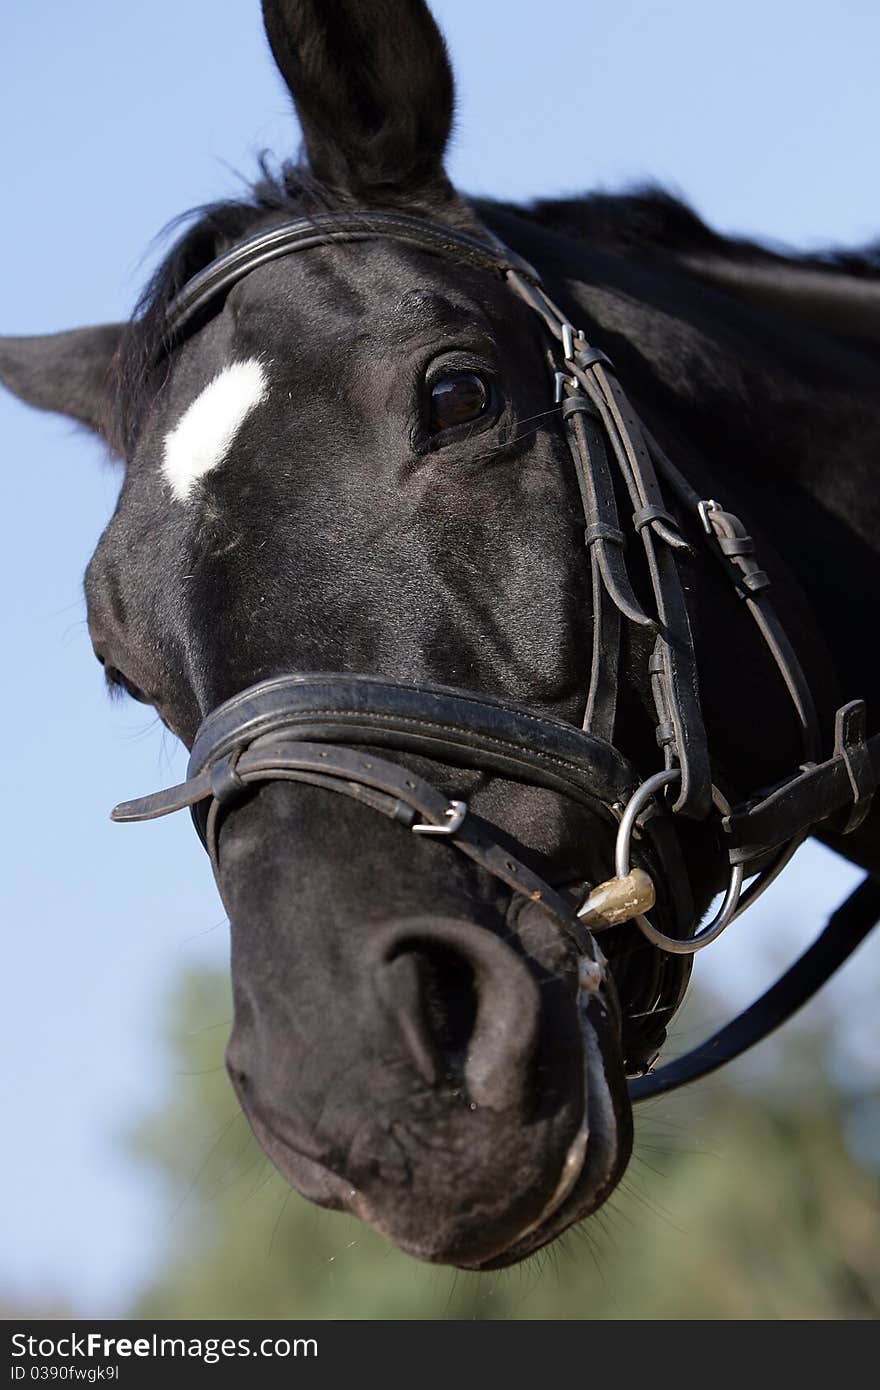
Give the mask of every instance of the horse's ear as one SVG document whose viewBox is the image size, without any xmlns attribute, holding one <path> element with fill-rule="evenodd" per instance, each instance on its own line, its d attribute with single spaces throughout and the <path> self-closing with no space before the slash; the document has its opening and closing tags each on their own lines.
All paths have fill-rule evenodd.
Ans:
<svg viewBox="0 0 880 1390">
<path fill-rule="evenodd" d="M 335 189 L 354 195 L 406 193 L 439 184 L 446 189 L 442 160 L 453 116 L 453 80 L 443 39 L 423 0 L 263 0 L 264 23 L 275 61 L 293 97 L 304 136 L 309 163 L 315 176 Z"/>
<path fill-rule="evenodd" d="M 26 337 L 0 337 L 0 382 L 25 402 L 40 409 L 59 413 L 79 421 L 106 438 L 110 389 L 110 370 L 125 326 L 112 324 L 85 328 L 50 335 Z"/>
</svg>

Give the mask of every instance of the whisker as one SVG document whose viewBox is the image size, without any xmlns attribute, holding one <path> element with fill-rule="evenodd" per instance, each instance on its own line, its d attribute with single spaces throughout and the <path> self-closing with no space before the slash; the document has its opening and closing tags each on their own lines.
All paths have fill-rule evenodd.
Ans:
<svg viewBox="0 0 880 1390">
<path fill-rule="evenodd" d="M 226 1135 L 236 1121 L 244 1118 L 244 1114 L 239 1106 L 235 1112 L 215 1133 L 214 1140 L 169 1216 L 168 1221 L 169 1226 L 179 1216 L 186 1203 L 196 1190 L 199 1182 L 205 1171 L 211 1159 Z"/>
<path fill-rule="evenodd" d="M 288 1188 L 274 1225 L 267 1250 L 267 1260 L 271 1255 L 275 1240 L 280 1224 L 288 1203 L 292 1194 L 293 1189 Z"/>
<path fill-rule="evenodd" d="M 251 1188 L 242 1200 L 245 1202 L 249 1201 L 265 1188 L 273 1178 L 280 1178 L 280 1174 L 271 1164 L 267 1157 L 263 1156 L 263 1163 Z"/>
<path fill-rule="evenodd" d="M 202 1026 L 193 1030 L 188 1031 L 185 1036 L 189 1038 L 193 1038 L 208 1032 L 216 1030 L 223 1027 L 228 1026 L 233 1022 L 232 1018 L 228 1018 L 212 1024 Z"/>
<path fill-rule="evenodd" d="M 561 411 L 561 404 L 559 404 L 528 417 L 525 417 L 518 422 L 520 426 L 529 424 L 533 421 L 542 419 L 552 415 L 558 415 Z"/>
</svg>

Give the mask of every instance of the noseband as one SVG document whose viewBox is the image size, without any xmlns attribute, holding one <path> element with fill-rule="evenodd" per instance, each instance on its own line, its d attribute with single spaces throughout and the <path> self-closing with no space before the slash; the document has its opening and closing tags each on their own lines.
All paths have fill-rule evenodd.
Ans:
<svg viewBox="0 0 880 1390">
<path fill-rule="evenodd" d="M 637 418 L 603 352 L 593 348 L 547 295 L 536 270 L 499 242 L 389 211 L 352 211 L 295 219 L 252 237 L 218 258 L 186 284 L 166 313 L 166 349 L 170 350 L 215 308 L 218 298 L 259 265 L 313 247 L 388 237 L 490 274 L 502 281 L 539 316 L 547 332 L 555 391 L 583 505 L 592 586 L 593 635 L 590 677 L 582 729 L 473 692 L 352 675 L 295 674 L 258 683 L 210 712 L 197 733 L 184 784 L 116 807 L 114 821 L 145 820 L 189 806 L 220 885 L 219 830 L 223 815 L 265 781 L 288 780 L 322 787 L 359 801 L 417 834 L 439 837 L 522 898 L 542 905 L 576 947 L 581 1007 L 605 1010 L 605 960 L 593 936 L 630 920 L 668 958 L 699 951 L 757 899 L 816 825 L 849 833 L 867 816 L 880 768 L 880 736 L 866 739 L 864 704 L 855 700 L 837 712 L 833 756 L 823 762 L 815 707 L 799 661 L 768 599 L 769 584 L 742 523 L 715 500 L 700 498 Z M 763 796 L 732 807 L 712 781 L 708 744 L 698 692 L 695 651 L 678 563 L 690 549 L 665 503 L 660 477 L 682 507 L 700 520 L 707 547 L 747 607 L 785 685 L 802 739 L 804 761 L 797 773 Z M 423 777 L 383 755 L 388 751 L 414 754 L 548 788 L 589 809 L 615 838 L 614 873 L 579 902 L 568 900 L 499 843 L 490 826 Z M 653 1056 L 630 1060 L 632 1098 L 659 1094 L 712 1071 L 765 1036 L 803 1004 L 851 952 L 880 916 L 880 885 L 868 881 L 835 915 L 813 947 L 750 1009 L 691 1053 L 652 1073 Z M 674 937 L 650 922 L 656 884 L 663 883 L 673 906 L 691 901 L 674 825 L 676 816 L 704 822 L 717 811 L 729 869 L 728 888 L 716 917 L 699 931 L 684 909 Z M 614 744 L 619 667 L 624 623 L 643 629 L 654 638 L 648 666 L 662 766 L 645 781 Z M 628 536 L 643 548 L 652 597 L 649 613 L 636 598 L 625 563 Z M 614 476 L 633 513 L 621 519 Z M 744 876 L 758 875 L 743 894 Z"/>
</svg>

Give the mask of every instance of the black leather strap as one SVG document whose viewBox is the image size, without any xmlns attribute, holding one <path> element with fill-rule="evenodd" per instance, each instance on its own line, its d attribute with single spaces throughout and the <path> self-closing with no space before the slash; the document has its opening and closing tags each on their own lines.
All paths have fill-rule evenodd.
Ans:
<svg viewBox="0 0 880 1390">
<path fill-rule="evenodd" d="M 307 216 L 288 220 L 239 243 L 192 278 L 170 305 L 166 315 L 166 343 L 174 343 L 190 322 L 199 316 L 210 304 L 256 268 L 281 257 L 316 246 L 389 237 L 502 277 L 511 268 L 529 280 L 538 280 L 537 273 L 527 262 L 496 241 L 487 242 L 469 233 L 392 211 L 359 209 Z"/>
<path fill-rule="evenodd" d="M 662 667 L 660 677 L 664 687 L 662 702 L 671 734 L 664 741 L 665 766 L 681 771 L 675 811 L 695 819 L 706 819 L 712 808 L 712 788 L 707 739 L 700 706 L 696 661 L 686 604 L 677 564 L 677 552 L 688 549 L 667 512 L 652 460 L 637 417 L 615 377 L 607 358 L 582 339 L 539 283 L 522 276 L 513 268 L 507 272 L 507 284 L 539 315 L 554 338 L 562 344 L 563 371 L 556 376 L 569 399 L 583 392 L 597 412 L 632 504 L 636 531 L 641 535 L 653 591 Z M 584 414 L 570 414 L 570 438 L 584 431 Z M 625 614 L 633 621 L 645 621 L 639 604 L 635 604 L 634 613 Z M 588 509 L 588 534 L 602 538 L 602 530 L 591 529 Z M 589 458 L 582 459 L 582 469 L 587 472 Z M 617 607 L 626 611 L 616 597 Z"/>
<path fill-rule="evenodd" d="M 839 830 L 845 834 L 856 830 L 869 814 L 877 785 L 878 775 L 872 759 L 872 748 L 880 763 L 880 738 L 868 742 L 866 734 L 866 711 L 864 702 L 858 699 L 842 707 L 836 712 L 834 753 L 845 765 L 853 801 Z"/>
<path fill-rule="evenodd" d="M 321 674 L 277 677 L 238 694 L 208 716 L 196 737 L 186 783 L 116 807 L 112 815 L 117 822 L 150 819 L 189 807 L 219 879 L 218 829 L 220 817 L 246 797 L 255 783 L 277 779 L 304 782 L 357 798 L 384 814 L 412 826 L 416 814 L 435 827 L 443 827 L 448 797 L 415 773 L 378 755 L 376 750 L 394 748 L 544 786 L 585 805 L 613 831 L 617 823 L 611 805 L 626 802 L 639 783 L 638 775 L 613 748 L 586 732 L 505 703 L 441 687 L 415 686 L 364 676 Z M 447 836 L 451 844 L 517 892 L 548 906 L 569 935 L 582 944 L 583 927 L 572 928 L 573 911 L 546 883 L 496 843 L 489 828 L 470 815 L 466 826 Z M 656 805 L 641 818 L 639 856 L 654 876 L 662 864 L 667 894 L 679 906 L 690 902 L 686 873 L 668 816 Z M 687 931 L 692 915 L 687 914 L 681 930 Z"/>
<path fill-rule="evenodd" d="M 748 862 L 770 847 L 780 845 L 841 813 L 844 818 L 838 828 L 843 834 L 860 824 L 870 808 L 872 797 L 880 775 L 880 734 L 866 740 L 864 703 L 856 700 L 838 711 L 836 723 L 836 747 L 831 758 L 817 765 L 808 766 L 751 807 L 736 811 L 724 820 L 724 827 L 732 863 Z"/>
<path fill-rule="evenodd" d="M 439 831 L 456 848 L 513 891 L 541 904 L 556 920 L 558 927 L 571 937 L 579 954 L 599 959 L 590 936 L 560 895 L 507 849 L 500 846 L 473 816 L 466 814 L 453 833 L 445 834 L 450 800 L 415 772 L 368 752 L 332 744 L 313 744 L 275 734 L 258 738 L 235 761 L 234 776 L 244 791 L 266 781 L 290 780 L 318 785 L 369 804 L 372 808 L 412 828 L 416 824 Z M 207 845 L 219 884 L 218 820 L 227 806 L 215 796 L 207 824 Z M 233 806 L 242 794 L 236 787 Z"/>
<path fill-rule="evenodd" d="M 597 560 L 604 588 L 618 611 L 635 625 L 653 628 L 657 625 L 643 610 L 631 587 L 624 557 L 625 535 L 620 527 L 618 510 L 605 440 L 596 410 L 586 395 L 576 392 L 565 397 L 562 403 L 562 411 L 585 516 L 585 542 Z"/>
<path fill-rule="evenodd" d="M 223 815 L 239 804 L 260 783 L 285 780 L 315 785 L 355 799 L 413 829 L 438 834 L 514 892 L 544 906 L 581 955 L 604 965 L 603 956 L 573 910 L 557 892 L 508 849 L 498 844 L 481 821 L 461 810 L 461 822 L 450 829 L 449 813 L 454 803 L 418 774 L 373 753 L 329 743 L 311 743 L 278 731 L 255 737 L 233 753 L 214 758 L 210 765 L 180 788 L 117 807 L 112 817 L 119 821 L 147 819 L 189 806 L 195 811 L 202 803 L 210 803 L 207 815 L 196 819 L 211 860 L 218 886 L 222 890 L 218 832 Z"/>
<path fill-rule="evenodd" d="M 674 735 L 666 742 L 667 766 L 679 765 L 682 780 L 674 810 L 695 819 L 706 819 L 711 808 L 711 776 L 707 740 L 700 703 L 695 653 L 685 598 L 678 570 L 677 551 L 688 548 L 669 517 L 639 420 L 615 378 L 602 364 L 594 363 L 591 369 L 598 387 L 595 399 L 606 401 L 603 416 L 634 506 L 634 522 L 642 539 L 656 602 L 666 710 Z"/>
<path fill-rule="evenodd" d="M 499 699 L 431 684 L 410 684 L 364 675 L 307 673 L 269 679 L 233 697 L 210 714 L 198 732 L 190 757 L 189 776 L 198 777 L 207 763 L 260 736 L 282 728 L 296 730 L 299 737 L 420 753 L 459 766 L 474 767 L 559 791 L 593 807 L 628 799 L 640 777 L 622 754 L 602 740 L 569 725 Z"/>
<path fill-rule="evenodd" d="M 740 1055 L 773 1032 L 803 1006 L 845 961 L 880 920 L 880 883 L 867 877 L 834 914 L 819 937 L 783 976 L 749 1008 L 700 1046 L 653 1072 L 629 1081 L 631 1101 L 640 1102 L 667 1093 L 713 1072 Z"/>
<path fill-rule="evenodd" d="M 770 580 L 758 562 L 755 543 L 738 517 L 712 502 L 700 498 L 680 471 L 671 461 L 654 438 L 645 430 L 646 438 L 659 470 L 689 512 L 701 520 L 708 547 L 723 570 L 734 589 L 745 602 L 762 638 L 771 654 L 788 691 L 800 729 L 805 761 L 815 761 L 820 757 L 821 743 L 819 726 L 811 691 L 796 653 L 773 607 L 769 596 Z"/>
<path fill-rule="evenodd" d="M 624 537 L 619 528 L 616 506 L 603 436 L 592 406 L 585 396 L 576 393 L 562 401 L 562 412 L 586 522 L 584 536 L 590 559 L 593 618 L 592 644 L 589 681 L 582 728 L 613 744 L 616 715 L 621 635 L 618 598 L 640 619 L 640 610 L 630 590 L 622 552 Z M 607 573 L 616 592 L 615 598 L 610 598 L 604 577 Z"/>
</svg>

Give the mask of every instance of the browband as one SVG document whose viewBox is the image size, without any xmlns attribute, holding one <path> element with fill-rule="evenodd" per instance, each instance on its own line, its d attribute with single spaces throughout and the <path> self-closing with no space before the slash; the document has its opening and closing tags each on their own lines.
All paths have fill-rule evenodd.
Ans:
<svg viewBox="0 0 880 1390">
<path fill-rule="evenodd" d="M 515 270 L 527 280 L 538 282 L 537 272 L 524 260 L 498 242 L 490 244 L 469 233 L 404 214 L 387 211 L 356 210 L 351 212 L 319 213 L 287 221 L 240 242 L 193 277 L 172 302 L 166 313 L 166 340 L 172 344 L 191 321 L 218 296 L 225 293 L 257 267 L 297 251 L 327 244 L 363 241 L 386 237 L 450 258 L 503 278 L 508 271 Z"/>
</svg>

